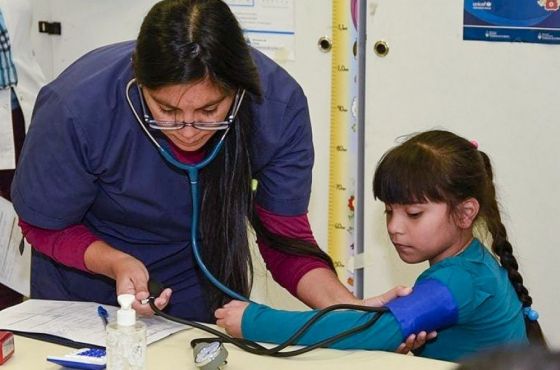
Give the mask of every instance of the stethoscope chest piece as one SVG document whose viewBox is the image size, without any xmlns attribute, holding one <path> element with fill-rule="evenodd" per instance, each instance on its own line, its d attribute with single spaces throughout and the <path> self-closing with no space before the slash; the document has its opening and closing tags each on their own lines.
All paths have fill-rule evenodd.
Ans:
<svg viewBox="0 0 560 370">
<path fill-rule="evenodd" d="M 196 344 L 193 350 L 194 360 L 196 367 L 205 370 L 215 370 L 222 369 L 227 363 L 228 352 L 227 351 L 223 344 L 217 341 L 212 342 L 203 342 Z"/>
</svg>

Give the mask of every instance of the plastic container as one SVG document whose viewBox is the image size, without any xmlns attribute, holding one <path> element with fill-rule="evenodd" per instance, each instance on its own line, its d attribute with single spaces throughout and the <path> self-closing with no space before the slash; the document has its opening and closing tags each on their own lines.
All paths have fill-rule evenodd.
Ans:
<svg viewBox="0 0 560 370">
<path fill-rule="evenodd" d="M 134 295 L 128 294 L 118 295 L 118 301 L 121 308 L 117 312 L 117 320 L 107 325 L 106 349 L 107 355 L 107 370 L 145 370 L 146 350 L 147 346 L 146 341 L 146 325 L 140 321 L 136 321 L 136 311 L 131 307 L 135 299 Z"/>
</svg>

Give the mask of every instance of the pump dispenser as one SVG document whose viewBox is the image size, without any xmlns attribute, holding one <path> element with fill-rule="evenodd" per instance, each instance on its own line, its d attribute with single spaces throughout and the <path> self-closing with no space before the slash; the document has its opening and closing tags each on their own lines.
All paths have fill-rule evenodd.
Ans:
<svg viewBox="0 0 560 370">
<path fill-rule="evenodd" d="M 133 326 L 136 322 L 136 313 L 134 309 L 132 309 L 132 304 L 135 299 L 134 295 L 130 294 L 123 294 L 119 295 L 117 299 L 119 304 L 122 308 L 117 311 L 117 324 L 121 326 Z"/>
<path fill-rule="evenodd" d="M 131 294 L 122 294 L 117 297 L 118 302 L 121 307 L 117 312 L 117 320 L 107 325 L 106 349 L 107 355 L 107 370 L 143 370 L 145 367 L 146 343 L 146 327 L 144 323 L 140 321 L 136 321 L 136 313 L 131 304 L 135 301 L 135 296 Z"/>
</svg>

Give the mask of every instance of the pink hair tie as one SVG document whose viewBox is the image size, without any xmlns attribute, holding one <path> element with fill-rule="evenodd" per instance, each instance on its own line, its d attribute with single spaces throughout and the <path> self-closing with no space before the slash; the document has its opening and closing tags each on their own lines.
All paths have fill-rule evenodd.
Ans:
<svg viewBox="0 0 560 370">
<path fill-rule="evenodd" d="M 474 140 L 470 140 L 470 143 L 477 149 L 479 148 L 479 144 L 477 140 L 473 139 Z"/>
</svg>

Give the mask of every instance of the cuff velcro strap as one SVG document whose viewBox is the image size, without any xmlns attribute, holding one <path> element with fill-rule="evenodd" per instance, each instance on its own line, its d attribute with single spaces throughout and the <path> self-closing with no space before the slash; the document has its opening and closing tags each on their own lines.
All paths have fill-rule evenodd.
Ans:
<svg viewBox="0 0 560 370">
<path fill-rule="evenodd" d="M 386 305 L 399 323 L 404 339 L 411 334 L 416 334 L 422 331 L 430 332 L 436 330 L 440 330 L 458 323 L 458 310 L 456 302 L 447 286 L 435 279 L 426 279 L 417 283 L 413 288 L 412 293 L 407 296 L 397 298 L 390 302 Z"/>
</svg>

